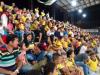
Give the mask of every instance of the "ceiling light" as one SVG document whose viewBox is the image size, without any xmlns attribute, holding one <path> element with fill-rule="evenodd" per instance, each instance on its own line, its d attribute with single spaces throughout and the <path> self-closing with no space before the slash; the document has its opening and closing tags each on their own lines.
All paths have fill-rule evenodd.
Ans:
<svg viewBox="0 0 100 75">
<path fill-rule="evenodd" d="M 77 1 L 75 0 L 73 0 L 71 3 L 71 4 L 74 8 L 77 4 Z"/>
<path fill-rule="evenodd" d="M 79 9 L 78 12 L 81 13 L 84 11 L 81 9 Z"/>
<path fill-rule="evenodd" d="M 85 14 L 82 15 L 84 19 L 85 18 L 88 16 Z"/>
</svg>

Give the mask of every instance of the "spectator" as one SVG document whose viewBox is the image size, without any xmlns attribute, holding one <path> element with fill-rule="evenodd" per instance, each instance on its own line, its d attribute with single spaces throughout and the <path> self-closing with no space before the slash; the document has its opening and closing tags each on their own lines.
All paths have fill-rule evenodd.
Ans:
<svg viewBox="0 0 100 75">
<path fill-rule="evenodd" d="M 4 46 L 0 47 L 0 74 L 4 74 L 4 75 L 9 74 L 9 75 L 17 75 L 19 73 L 19 71 L 21 68 L 22 65 L 21 65 L 21 62 L 20 61 L 18 62 L 18 66 L 16 66 L 16 59 L 18 59 L 18 56 L 20 53 L 19 49 L 18 49 L 18 37 L 14 35 L 10 35 L 7 37 L 7 45 L 6 46 L 4 45 Z M 4 64 L 4 63 L 6 63 Z M 5 64 L 7 64 L 5 65 Z"/>
</svg>

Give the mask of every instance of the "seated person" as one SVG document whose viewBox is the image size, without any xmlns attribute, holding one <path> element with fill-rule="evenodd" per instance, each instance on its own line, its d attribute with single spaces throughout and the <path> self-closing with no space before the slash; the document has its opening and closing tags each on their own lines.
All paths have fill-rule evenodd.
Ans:
<svg viewBox="0 0 100 75">
<path fill-rule="evenodd" d="M 28 61 L 34 65 L 36 63 L 44 59 L 45 57 L 45 52 L 41 50 L 40 50 L 39 46 L 40 48 L 39 44 L 35 44 L 34 47 L 35 48 L 31 50 L 27 53 L 26 54 Z"/>
<path fill-rule="evenodd" d="M 18 54 L 19 56 L 20 52 L 18 48 L 18 37 L 15 35 L 11 35 L 7 36 L 7 42 L 5 43 L 7 43 L 5 47 L 5 45 L 1 47 L 0 48 L 0 75 L 16 75 L 19 73 L 19 69 L 20 71 L 22 64 L 21 66 L 21 61 L 19 61 Z M 18 59 L 18 63 L 16 65 L 16 59 Z"/>
<path fill-rule="evenodd" d="M 89 75 L 89 71 L 88 67 L 85 63 L 89 58 L 88 54 L 87 53 L 83 53 L 81 54 L 77 54 L 79 55 L 75 56 L 75 61 L 76 65 L 83 68 L 84 74 L 85 75 Z"/>
<path fill-rule="evenodd" d="M 68 57 L 66 62 L 66 66 L 69 67 L 70 71 L 73 72 L 74 72 L 78 75 L 84 75 L 83 70 L 79 67 L 76 66 L 74 59 L 75 55 L 73 50 L 69 50 L 67 53 L 67 57 Z"/>
<path fill-rule="evenodd" d="M 53 45 L 53 49 L 57 54 L 58 52 L 61 56 L 62 53 L 66 54 L 66 53 L 63 48 L 62 41 L 61 42 L 62 38 L 60 35 L 57 39 L 56 38 Z"/>
<path fill-rule="evenodd" d="M 27 50 L 35 48 L 34 47 L 33 34 L 30 32 L 24 35 L 24 37 L 23 43 L 24 43 L 27 49 Z"/>
<path fill-rule="evenodd" d="M 56 53 L 54 54 L 53 55 L 53 61 L 46 64 L 44 68 L 44 75 L 57 75 L 62 74 L 60 75 L 65 75 L 64 73 L 66 73 L 66 75 L 67 75 L 71 75 L 67 68 L 65 68 L 63 64 L 61 64 L 62 57 L 58 54 Z"/>
<path fill-rule="evenodd" d="M 90 74 L 93 75 L 97 75 L 96 72 L 98 68 L 98 65 L 99 63 L 95 53 L 93 52 L 90 53 L 90 59 L 85 63 L 89 66 L 90 72 Z"/>
<path fill-rule="evenodd" d="M 67 51 L 69 43 L 68 42 L 68 37 L 66 36 L 64 36 L 63 40 L 62 38 L 62 43 L 63 47 L 65 50 L 66 51 Z"/>
</svg>

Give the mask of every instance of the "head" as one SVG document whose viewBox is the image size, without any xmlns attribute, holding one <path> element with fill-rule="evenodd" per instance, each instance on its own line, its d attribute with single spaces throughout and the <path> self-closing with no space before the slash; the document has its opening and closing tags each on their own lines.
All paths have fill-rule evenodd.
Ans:
<svg viewBox="0 0 100 75">
<path fill-rule="evenodd" d="M 91 52 L 90 55 L 91 60 L 96 60 L 96 56 L 95 52 Z"/>
<path fill-rule="evenodd" d="M 33 34 L 29 33 L 26 38 L 27 38 L 27 41 L 32 41 L 32 35 Z"/>
<path fill-rule="evenodd" d="M 34 44 L 34 49 L 32 51 L 36 54 L 40 53 L 41 52 L 40 47 L 40 45 L 38 44 Z"/>
<path fill-rule="evenodd" d="M 14 48 L 17 48 L 19 43 L 18 41 L 18 37 L 16 35 L 12 34 L 11 34 L 7 36 L 7 42 L 6 43 L 10 46 Z"/>
<path fill-rule="evenodd" d="M 3 6 L 5 5 L 3 1 L 1 1 L 0 5 Z"/>
<path fill-rule="evenodd" d="M 67 53 L 67 57 L 70 58 L 74 58 L 75 57 L 74 50 L 69 50 Z"/>
<path fill-rule="evenodd" d="M 53 61 L 55 65 L 56 63 L 56 65 L 61 63 L 62 59 L 61 61 L 62 57 L 57 53 L 56 53 L 54 54 L 53 55 Z"/>
</svg>

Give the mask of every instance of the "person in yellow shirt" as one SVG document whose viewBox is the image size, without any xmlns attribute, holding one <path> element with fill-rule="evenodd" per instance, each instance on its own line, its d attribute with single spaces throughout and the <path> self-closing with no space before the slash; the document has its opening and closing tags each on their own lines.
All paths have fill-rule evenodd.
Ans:
<svg viewBox="0 0 100 75">
<path fill-rule="evenodd" d="M 26 22 L 27 19 L 28 18 L 23 15 L 21 17 L 21 18 L 23 22 Z"/>
<path fill-rule="evenodd" d="M 58 54 L 57 53 L 53 54 L 53 61 L 46 64 L 45 68 L 44 68 L 44 75 L 59 75 L 59 72 L 58 71 L 59 71 L 59 65 L 57 65 L 61 63 L 61 56 Z M 62 67 L 60 67 L 60 70 Z M 60 66 L 62 66 L 60 65 Z"/>
<path fill-rule="evenodd" d="M 61 54 L 59 55 L 65 54 L 66 54 L 66 53 L 63 48 L 62 41 L 61 43 L 62 37 L 58 37 L 53 43 L 53 48 L 54 52 Z"/>
<path fill-rule="evenodd" d="M 1 5 L 0 8 L 0 12 L 3 12 L 3 9 Z"/>
<path fill-rule="evenodd" d="M 62 38 L 60 36 L 59 38 L 55 39 L 53 43 L 54 43 L 55 48 L 58 48 L 57 49 L 58 50 L 63 48 L 61 40 Z M 55 49 L 55 50 L 56 50 L 56 49 Z"/>
<path fill-rule="evenodd" d="M 98 65 L 99 63 L 95 53 L 93 52 L 90 53 L 90 59 L 85 63 L 88 65 L 91 72 L 89 73 L 95 73 L 97 71 Z"/>
<path fill-rule="evenodd" d="M 76 66 L 74 58 L 75 57 L 74 50 L 69 50 L 67 53 L 67 57 L 68 57 L 66 61 L 65 62 L 66 65 L 72 73 L 74 73 L 78 75 L 84 75 L 83 70 L 79 67 Z"/>
<path fill-rule="evenodd" d="M 39 23 L 36 19 L 36 22 L 35 20 L 31 26 L 30 25 L 30 30 L 34 30 L 37 29 L 37 28 L 39 24 Z"/>
<path fill-rule="evenodd" d="M 21 19 L 18 25 L 19 29 L 23 31 L 25 30 L 25 28 L 24 24 L 22 20 Z"/>
<path fill-rule="evenodd" d="M 66 50 L 68 47 L 69 42 L 68 41 L 68 37 L 67 36 L 63 36 L 65 37 L 61 40 L 62 42 L 63 48 Z"/>
</svg>

